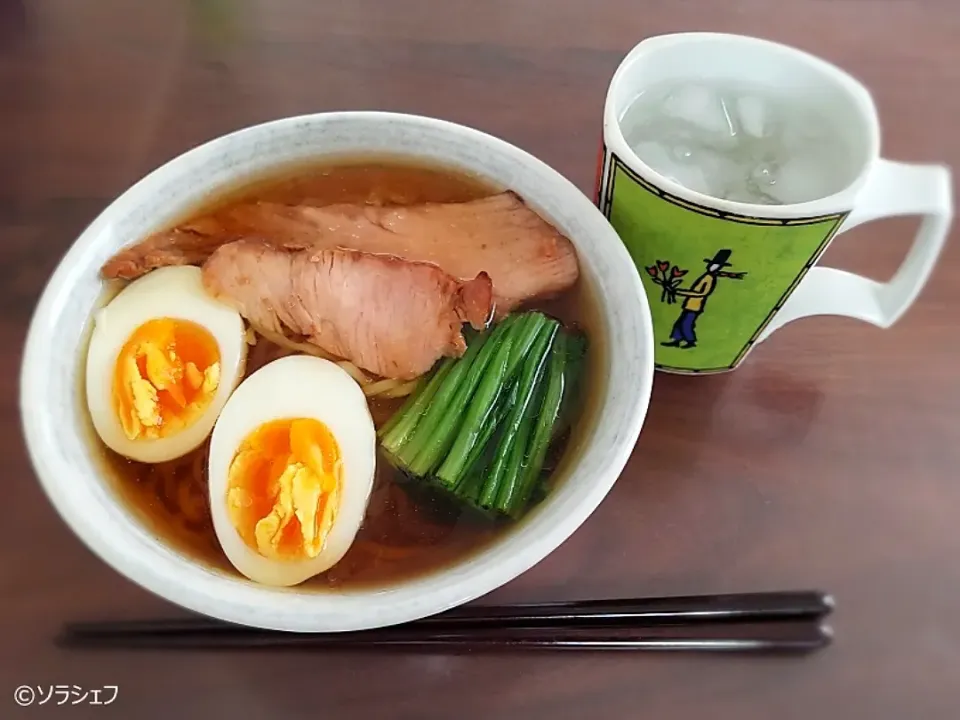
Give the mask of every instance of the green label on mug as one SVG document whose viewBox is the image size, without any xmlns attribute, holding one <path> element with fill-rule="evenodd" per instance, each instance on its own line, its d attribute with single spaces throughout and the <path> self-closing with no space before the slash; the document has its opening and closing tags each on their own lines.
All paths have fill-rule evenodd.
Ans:
<svg viewBox="0 0 960 720">
<path fill-rule="evenodd" d="M 739 216 L 696 204 L 668 194 L 640 177 L 610 153 L 599 205 L 625 244 L 639 269 L 650 302 L 656 342 L 655 358 L 658 369 L 680 372 L 715 372 L 735 368 L 768 323 L 828 244 L 847 214 L 803 218 L 775 219 Z"/>
</svg>

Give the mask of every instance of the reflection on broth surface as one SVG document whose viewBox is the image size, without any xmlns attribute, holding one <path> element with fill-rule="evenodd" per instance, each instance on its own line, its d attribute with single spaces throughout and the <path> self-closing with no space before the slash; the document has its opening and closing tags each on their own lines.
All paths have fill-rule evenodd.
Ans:
<svg viewBox="0 0 960 720">
<path fill-rule="evenodd" d="M 306 582 L 311 588 L 383 585 L 440 569 L 482 549 L 511 528 L 528 507 L 515 499 L 529 493 L 533 504 L 546 487 L 568 444 L 578 444 L 576 436 L 598 393 L 593 308 L 583 282 L 568 283 L 562 292 L 497 295 L 512 279 L 491 271 L 494 300 L 497 305 L 496 325 L 534 310 L 561 323 L 548 333 L 545 329 L 524 347 L 531 353 L 543 349 L 539 361 L 531 355 L 516 354 L 516 384 L 505 387 L 492 405 L 488 418 L 498 416 L 502 425 L 490 430 L 488 440 L 468 442 L 460 465 L 455 457 L 463 439 L 455 433 L 436 450 L 436 462 L 429 466 L 424 459 L 434 448 L 408 454 L 387 442 L 377 450 L 376 471 L 363 522 L 343 559 Z M 429 203 L 465 203 L 497 195 L 500 190 L 445 169 L 365 160 L 331 166 L 298 167 L 226 192 L 193 211 L 164 242 L 165 264 L 201 264 L 223 242 L 211 233 L 241 232 L 221 219 L 263 203 L 300 209 L 350 203 L 361 209 Z M 342 327 L 317 338 L 308 324 L 292 330 L 291 320 L 278 313 L 277 327 L 261 327 L 253 320 L 263 308 L 241 305 L 234 295 L 227 298 L 249 323 L 245 378 L 278 358 L 304 351 L 339 363 L 363 386 L 373 423 L 381 431 L 397 425 L 398 410 L 422 401 L 426 409 L 444 393 L 422 398 L 428 380 L 470 358 L 477 373 L 502 354 L 505 368 L 511 364 L 510 348 L 523 346 L 519 338 L 509 348 L 492 347 L 457 356 L 493 330 L 478 333 L 463 325 L 465 344 L 456 350 L 462 317 L 451 330 L 441 321 L 443 333 L 453 332 L 451 346 L 439 341 L 434 374 L 411 380 L 399 371 L 392 377 L 371 371 L 371 367 L 403 367 L 404 356 L 390 362 L 370 358 L 364 346 L 344 340 Z M 122 494 L 153 531 L 179 549 L 228 572 L 236 572 L 224 553 L 211 517 L 208 483 L 210 438 L 180 458 L 154 464 L 134 462 L 104 447 L 108 464 Z M 589 331 L 591 344 L 582 369 L 583 382 L 572 383 L 572 338 Z M 289 244 L 302 227 L 271 225 L 279 235 L 264 240 L 287 244 L 278 252 L 283 263 L 303 248 Z M 477 376 L 460 411 L 466 418 L 490 383 L 487 375 Z M 131 278 L 155 268 L 138 265 L 144 256 L 127 255 L 116 277 Z M 437 282 L 450 284 L 452 296 L 462 302 L 465 285 L 457 270 Z M 483 467 L 481 472 L 444 484 L 450 467 Z M 163 402 L 165 387 L 143 360 L 143 373 Z M 380 354 L 397 348 L 394 337 L 380 335 L 375 347 Z M 553 401 L 557 423 L 538 426 L 537 421 Z M 287 520 L 306 533 L 307 516 L 291 512 Z M 183 240 L 193 243 L 191 256 L 176 255 Z M 505 485 L 485 485 L 485 477 L 506 477 Z M 567 364 L 553 356 L 566 346 Z M 517 308 L 508 314 L 499 310 L 504 303 Z M 521 459 L 513 465 L 497 454 Z M 463 370 L 463 383 L 470 385 L 470 373 Z M 525 216 L 520 233 L 532 226 Z M 310 233 L 326 232 L 314 223 Z M 330 268 L 343 260 L 333 255 Z M 436 263 L 450 272 L 442 257 Z M 378 307 L 372 299 L 365 311 Z"/>
</svg>

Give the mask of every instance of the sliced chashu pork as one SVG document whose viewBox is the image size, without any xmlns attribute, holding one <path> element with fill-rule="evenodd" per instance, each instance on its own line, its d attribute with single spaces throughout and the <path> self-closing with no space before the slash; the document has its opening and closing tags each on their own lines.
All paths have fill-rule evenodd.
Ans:
<svg viewBox="0 0 960 720">
<path fill-rule="evenodd" d="M 485 271 L 492 279 L 497 312 L 502 315 L 525 300 L 553 295 L 573 285 L 578 276 L 578 262 L 573 244 L 526 205 L 515 193 L 506 192 L 464 203 L 429 203 L 407 206 L 384 206 L 339 204 L 321 207 L 270 203 L 239 204 L 168 231 L 158 233 L 113 257 L 102 269 L 105 277 L 135 278 L 156 267 L 173 264 L 199 264 L 222 243 L 253 236 L 286 249 L 323 248 L 346 248 L 434 264 L 464 282 Z"/>
<path fill-rule="evenodd" d="M 236 308 L 254 326 L 275 334 L 298 335 L 334 356 L 350 360 L 360 368 L 386 378 L 412 379 L 427 371 L 443 356 L 461 357 L 466 348 L 461 328 L 464 321 L 481 330 L 492 316 L 491 279 L 483 273 L 463 284 L 433 265 L 342 249 L 287 251 L 257 240 L 242 240 L 219 247 L 203 265 L 203 281 L 207 291 Z"/>
</svg>

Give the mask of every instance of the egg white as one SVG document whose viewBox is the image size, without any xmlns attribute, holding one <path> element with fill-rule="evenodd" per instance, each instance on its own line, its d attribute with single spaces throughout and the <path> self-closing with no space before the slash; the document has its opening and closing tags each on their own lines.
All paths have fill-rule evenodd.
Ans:
<svg viewBox="0 0 960 720">
<path fill-rule="evenodd" d="M 296 585 L 334 566 L 346 553 L 353 541 L 364 517 L 373 485 L 376 460 L 376 432 L 363 391 L 349 374 L 335 363 L 312 356 L 296 355 L 276 360 L 259 369 L 242 382 L 225 405 L 213 430 L 209 456 L 209 488 L 211 513 L 215 531 L 224 553 L 238 571 L 255 582 L 277 586 Z M 265 558 L 245 543 L 230 520 L 227 504 L 228 472 L 235 453 L 248 435 L 267 422 L 288 418 L 312 418 L 325 424 L 337 441 L 342 461 L 342 483 L 339 507 L 321 552 L 313 559 L 281 561 Z"/>
<path fill-rule="evenodd" d="M 123 456 L 143 462 L 158 463 L 179 457 L 197 448 L 209 435 L 221 410 L 245 371 L 247 348 L 243 319 L 236 311 L 210 296 L 203 287 L 200 267 L 174 266 L 154 270 L 130 283 L 102 309 L 96 313 L 87 356 L 86 373 L 86 389 L 87 403 L 96 432 L 107 446 Z M 148 321 L 156 318 L 170 318 L 191 321 L 205 328 L 217 342 L 220 355 L 220 381 L 217 391 L 204 413 L 188 426 L 168 437 L 130 440 L 125 434 L 113 404 L 112 387 L 118 355 L 135 330 Z"/>
</svg>

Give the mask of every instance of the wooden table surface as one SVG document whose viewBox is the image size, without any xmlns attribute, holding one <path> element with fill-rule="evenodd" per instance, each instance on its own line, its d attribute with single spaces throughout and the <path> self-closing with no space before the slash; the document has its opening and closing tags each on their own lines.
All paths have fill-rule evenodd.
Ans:
<svg viewBox="0 0 960 720">
<path fill-rule="evenodd" d="M 780 331 L 733 374 L 702 378 L 657 376 L 648 420 L 628 467 L 607 500 L 577 533 L 545 561 L 488 599 L 506 601 L 820 587 L 836 595 L 835 645 L 808 658 L 753 659 L 710 656 L 193 654 L 70 654 L 51 647 L 51 636 L 63 620 L 97 616 L 157 616 L 178 611 L 119 576 L 81 546 L 43 497 L 24 452 L 16 404 L 21 346 L 34 302 L 65 248 L 110 200 L 147 171 L 192 146 L 237 127 L 286 115 L 334 109 L 386 109 L 438 116 L 492 132 L 540 156 L 588 192 L 592 189 L 602 102 L 610 76 L 626 51 L 645 36 L 694 28 L 759 35 L 802 47 L 849 68 L 874 91 L 883 121 L 885 153 L 892 158 L 960 164 L 960 4 L 946 0 L 672 0 L 396 0 L 124 1 L 116 0 L 0 0 L 0 369 L 4 509 L 0 517 L 0 717 L 181 718 L 555 718 L 930 719 L 960 717 L 960 394 L 960 246 L 954 237 L 922 298 L 895 328 L 884 331 L 843 319 L 808 319 Z M 836 240 L 825 262 L 886 279 L 901 260 L 915 225 L 904 219 L 860 228 Z M 111 706 L 56 707 L 59 693 L 43 707 L 17 708 L 12 693 L 17 685 L 119 687 Z"/>
</svg>

